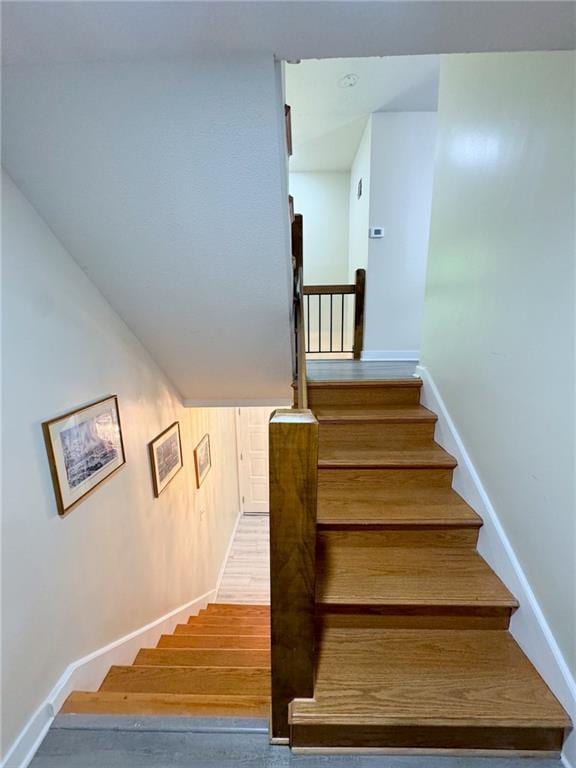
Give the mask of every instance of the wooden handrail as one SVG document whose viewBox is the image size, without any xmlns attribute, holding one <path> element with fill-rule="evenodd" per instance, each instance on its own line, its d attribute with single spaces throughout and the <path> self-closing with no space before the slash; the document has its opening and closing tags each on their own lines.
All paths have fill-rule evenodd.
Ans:
<svg viewBox="0 0 576 768">
<path fill-rule="evenodd" d="M 312 698 L 314 691 L 315 628 L 315 587 L 316 517 L 318 462 L 318 422 L 310 410 L 280 409 L 272 414 L 269 430 L 270 501 L 271 642 L 271 734 L 273 743 L 287 743 L 289 735 L 288 705 L 295 698 Z"/>
<path fill-rule="evenodd" d="M 321 285 L 308 285 L 304 286 L 304 295 L 348 294 L 355 294 L 356 290 L 356 284 L 339 284 L 329 285 L 323 284 Z"/>
</svg>

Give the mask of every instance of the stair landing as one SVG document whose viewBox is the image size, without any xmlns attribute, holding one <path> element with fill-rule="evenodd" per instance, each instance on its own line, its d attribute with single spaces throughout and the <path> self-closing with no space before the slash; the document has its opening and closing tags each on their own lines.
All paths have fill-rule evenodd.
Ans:
<svg viewBox="0 0 576 768">
<path fill-rule="evenodd" d="M 291 742 L 294 747 L 370 748 L 386 746 L 391 749 L 419 748 L 487 751 L 492 749 L 557 754 L 561 747 L 565 728 L 570 727 L 569 719 L 544 682 L 507 632 L 484 630 L 473 631 L 346 629 L 324 629 L 320 639 L 314 700 L 294 700 L 291 709 Z"/>
</svg>

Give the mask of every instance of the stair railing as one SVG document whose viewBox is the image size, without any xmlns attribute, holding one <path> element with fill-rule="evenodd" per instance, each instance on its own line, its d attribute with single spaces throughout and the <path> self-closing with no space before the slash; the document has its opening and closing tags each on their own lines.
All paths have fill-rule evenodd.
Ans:
<svg viewBox="0 0 576 768">
<path fill-rule="evenodd" d="M 296 214 L 292 221 L 293 295 L 292 349 L 296 408 L 276 410 L 271 417 L 269 428 L 270 515 L 271 651 L 271 742 L 276 743 L 289 743 L 289 705 L 294 698 L 312 698 L 314 691 L 315 643 L 316 525 L 318 442 L 318 422 L 307 406 L 306 366 L 304 329 L 302 251 L 302 217 Z"/>
<path fill-rule="evenodd" d="M 363 346 L 366 273 L 363 268 L 355 271 L 355 284 L 305 285 L 303 292 L 305 299 L 305 333 L 306 353 L 313 354 L 351 353 L 354 359 L 360 359 Z M 346 301 L 347 296 L 353 296 L 351 303 Z"/>
</svg>

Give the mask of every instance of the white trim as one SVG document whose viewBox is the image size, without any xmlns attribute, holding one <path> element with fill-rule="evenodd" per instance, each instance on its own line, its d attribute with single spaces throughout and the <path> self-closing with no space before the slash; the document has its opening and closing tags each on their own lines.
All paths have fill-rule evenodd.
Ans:
<svg viewBox="0 0 576 768">
<path fill-rule="evenodd" d="M 30 719 L 10 748 L 1 764 L 1 768 L 27 768 L 59 709 L 69 694 L 74 690 L 96 690 L 111 666 L 115 664 L 131 664 L 139 648 L 154 646 L 158 641 L 161 634 L 170 634 L 178 623 L 204 608 L 216 594 L 216 590 L 212 590 L 177 608 L 149 624 L 124 636 L 70 664 L 56 683 L 44 701 Z"/>
<path fill-rule="evenodd" d="M 225 400 L 205 400 L 183 399 L 183 407 L 252 407 L 265 406 L 288 407 L 292 406 L 292 397 L 278 398 L 257 398 L 242 400 L 243 399 Z"/>
<path fill-rule="evenodd" d="M 418 362 L 420 354 L 420 350 L 364 350 L 361 354 L 361 361 L 385 361 L 396 362 L 401 361 L 414 362 Z"/>
<path fill-rule="evenodd" d="M 240 508 L 237 516 L 231 536 L 229 540 L 226 552 L 218 574 L 217 583 L 214 595 L 216 601 L 217 600 L 217 596 L 220 589 L 227 562 L 230 556 L 238 527 L 243 514 L 242 508 Z"/>
<path fill-rule="evenodd" d="M 520 606 L 511 619 L 510 632 L 576 724 L 576 682 L 571 673 L 502 525 L 441 396 L 427 368 L 419 365 L 417 371 L 423 381 L 421 403 L 438 414 L 435 437 L 436 441 L 458 460 L 458 466 L 454 472 L 454 488 L 483 518 L 484 524 L 480 532 L 478 548 L 480 553 L 519 601 Z M 576 731 L 565 742 L 562 754 L 563 764 L 568 768 L 576 768 Z"/>
</svg>

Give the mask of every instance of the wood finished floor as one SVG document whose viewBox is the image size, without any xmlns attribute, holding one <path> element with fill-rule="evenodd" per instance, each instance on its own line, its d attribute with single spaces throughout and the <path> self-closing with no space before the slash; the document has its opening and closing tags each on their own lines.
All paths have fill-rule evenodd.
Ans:
<svg viewBox="0 0 576 768">
<path fill-rule="evenodd" d="M 216 603 L 270 604 L 269 530 L 269 515 L 242 515 L 225 568 L 221 584 L 216 599 Z"/>
</svg>

